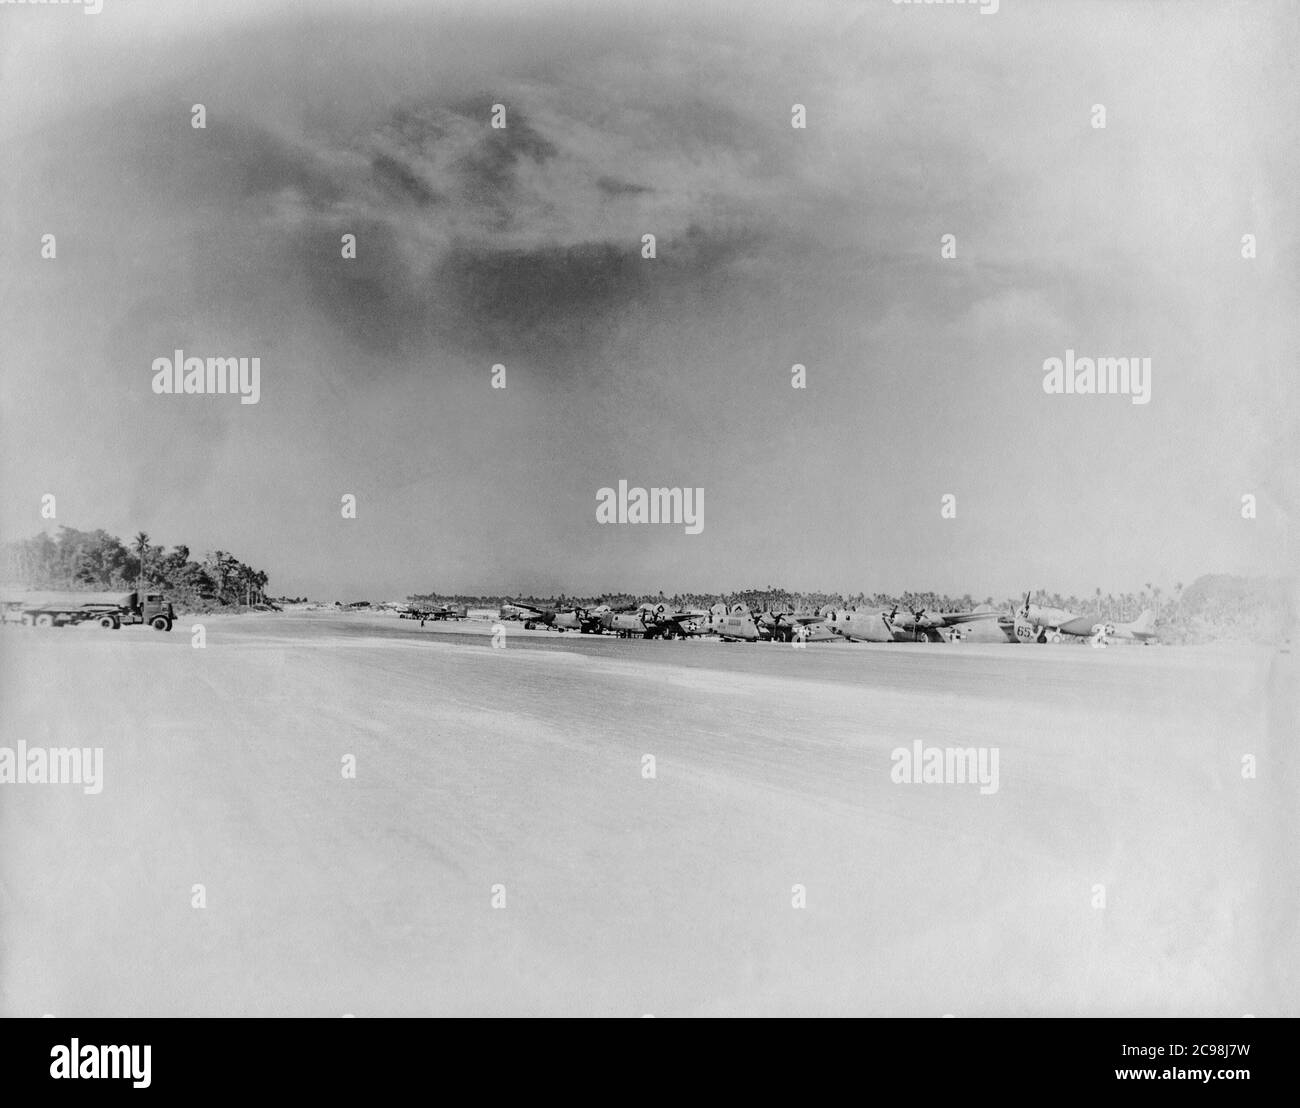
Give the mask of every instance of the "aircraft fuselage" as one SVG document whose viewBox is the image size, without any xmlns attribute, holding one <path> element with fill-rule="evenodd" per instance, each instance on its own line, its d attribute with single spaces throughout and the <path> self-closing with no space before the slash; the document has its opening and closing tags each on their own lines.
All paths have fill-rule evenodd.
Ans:
<svg viewBox="0 0 1300 1108">
<path fill-rule="evenodd" d="M 834 610 L 827 615 L 825 625 L 833 634 L 850 641 L 887 642 L 896 641 L 896 633 L 883 612 L 873 611 Z M 912 637 L 910 631 L 902 641 L 911 641 Z"/>
</svg>

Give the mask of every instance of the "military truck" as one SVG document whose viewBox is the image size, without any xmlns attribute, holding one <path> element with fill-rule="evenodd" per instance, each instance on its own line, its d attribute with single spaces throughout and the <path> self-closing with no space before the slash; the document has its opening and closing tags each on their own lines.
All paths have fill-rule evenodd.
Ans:
<svg viewBox="0 0 1300 1108">
<path fill-rule="evenodd" d="M 0 621 L 44 628 L 94 622 L 107 629 L 116 629 L 125 624 L 147 624 L 160 631 L 171 631 L 175 618 L 173 607 L 162 592 L 0 592 Z"/>
</svg>

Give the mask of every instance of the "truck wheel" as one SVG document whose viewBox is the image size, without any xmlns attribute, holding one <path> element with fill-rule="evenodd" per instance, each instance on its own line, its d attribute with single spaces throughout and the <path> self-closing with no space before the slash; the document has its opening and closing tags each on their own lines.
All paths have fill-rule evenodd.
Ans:
<svg viewBox="0 0 1300 1108">
<path fill-rule="evenodd" d="M 22 618 L 22 622 L 24 626 L 30 627 L 34 625 L 34 617 L 30 614 L 24 614 Z"/>
<path fill-rule="evenodd" d="M 153 628 L 158 631 L 170 631 L 171 625 L 167 618 L 162 616 L 158 616 L 153 619 L 151 624 Z"/>
<path fill-rule="evenodd" d="M 101 628 L 110 629 L 115 628 L 115 620 L 110 616 L 104 616 L 99 619 L 98 623 Z"/>
<path fill-rule="evenodd" d="M 47 628 L 54 626 L 54 616 L 48 613 L 43 613 L 35 617 L 35 627 Z"/>
</svg>

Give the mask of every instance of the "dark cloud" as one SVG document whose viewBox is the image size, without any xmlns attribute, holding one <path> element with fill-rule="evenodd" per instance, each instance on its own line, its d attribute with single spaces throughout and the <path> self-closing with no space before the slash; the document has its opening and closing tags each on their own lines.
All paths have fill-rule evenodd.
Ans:
<svg viewBox="0 0 1300 1108">
<path fill-rule="evenodd" d="M 342 199 L 343 189 L 317 163 L 309 152 L 294 146 L 251 121 L 236 119 L 213 132 L 214 144 L 202 160 L 214 188 L 229 187 L 236 179 L 239 194 L 245 196 L 264 196 L 291 189 L 316 206 L 328 205 Z M 218 176 L 223 164 L 233 171 L 224 177 Z"/>
<path fill-rule="evenodd" d="M 376 150 L 370 162 L 380 182 L 400 197 L 424 207 L 443 199 L 445 191 L 452 191 L 458 199 L 482 210 L 492 226 L 503 230 L 511 223 L 518 167 L 525 161 L 541 164 L 560 155 L 558 147 L 533 128 L 519 109 L 507 108 L 506 127 L 492 127 L 493 101 L 485 96 L 446 104 L 431 100 L 402 104 L 365 143 Z M 443 182 L 443 190 L 430 182 Z"/>
<path fill-rule="evenodd" d="M 412 201 L 418 206 L 425 207 L 446 199 L 426 183 L 417 172 L 394 157 L 384 154 L 378 154 L 372 159 L 371 166 L 377 181 L 392 195 Z"/>
<path fill-rule="evenodd" d="M 403 256 L 399 235 L 392 222 L 380 218 L 334 223 L 325 220 L 293 230 L 292 256 L 312 308 L 319 318 L 327 320 L 339 336 L 363 351 L 399 356 L 418 349 L 430 339 L 445 311 L 434 296 L 422 296 Z M 340 238 L 345 231 L 356 235 L 358 244 L 356 260 L 341 259 Z"/>
<path fill-rule="evenodd" d="M 538 365 L 558 373 L 579 371 L 585 353 L 608 336 L 611 316 L 630 311 L 654 314 L 658 297 L 692 287 L 703 288 L 734 260 L 757 248 L 760 240 L 753 235 L 713 235 L 699 228 L 658 244 L 659 258 L 643 259 L 639 240 L 543 246 L 526 250 L 459 243 L 447 249 L 427 272 L 414 272 L 404 258 L 399 231 L 387 221 L 373 221 L 357 227 L 360 247 L 356 263 L 338 264 L 337 228 L 319 228 L 303 234 L 296 253 L 315 311 L 360 348 L 397 355 L 415 354 L 433 344 L 473 353 L 527 350 Z"/>
<path fill-rule="evenodd" d="M 335 193 L 325 202 L 294 193 L 298 203 L 277 229 L 287 239 L 313 308 L 362 349 L 389 354 L 411 354 L 437 342 L 473 352 L 526 348 L 559 371 L 607 332 L 610 313 L 654 310 L 654 299 L 667 289 L 679 290 L 726 268 L 735 258 L 761 248 L 764 238 L 734 219 L 717 228 L 697 219 L 673 230 L 677 212 L 669 193 L 607 174 L 572 135 L 586 132 L 551 108 L 546 115 L 555 137 L 532 124 L 525 105 L 509 104 L 505 129 L 490 127 L 493 100 L 481 97 L 442 103 L 430 98 L 404 103 L 360 136 L 337 137 L 316 155 L 319 163 L 339 163 L 338 150 L 368 152 L 370 173 L 336 180 Z M 671 218 L 660 220 L 656 259 L 642 258 L 641 225 L 606 216 L 598 223 L 592 211 L 641 194 L 654 194 Z M 341 263 L 337 242 L 344 231 L 358 235 L 357 259 Z M 296 175 L 311 179 L 311 170 L 300 167 Z"/>
<path fill-rule="evenodd" d="M 643 259 L 639 240 L 546 246 L 528 250 L 459 247 L 449 251 L 430 280 L 429 299 L 452 309 L 459 339 L 477 348 L 521 348 L 543 353 L 578 352 L 604 340 L 610 331 L 610 316 L 633 310 L 650 317 L 658 313 L 662 295 L 702 289 L 736 258 L 758 248 L 761 239 L 755 235 L 715 234 L 693 226 L 683 236 L 658 243 L 658 258 Z"/>
<path fill-rule="evenodd" d="M 485 129 L 481 138 L 457 162 L 455 168 L 461 184 L 461 194 L 470 202 L 490 208 L 496 216 L 495 227 L 505 229 L 512 223 L 517 168 L 524 159 L 540 164 L 557 156 L 557 148 L 530 127 L 517 110 L 504 129 Z"/>
<path fill-rule="evenodd" d="M 596 186 L 605 196 L 614 196 L 631 195 L 652 192 L 653 190 L 647 187 L 621 181 L 608 176 L 597 177 Z"/>
<path fill-rule="evenodd" d="M 536 117 L 519 95 L 508 99 L 506 129 L 492 129 L 490 97 L 441 101 L 428 96 L 398 104 L 357 130 L 328 126 L 319 114 L 309 135 L 290 135 L 243 115 L 211 111 L 207 131 L 193 130 L 186 114 L 152 99 L 119 106 L 111 129 L 91 119 L 29 175 L 31 185 L 55 179 L 79 158 L 114 167 L 136 226 L 146 225 L 150 251 L 182 258 L 184 282 L 162 291 L 169 308 L 153 304 L 149 342 L 129 343 L 135 324 L 117 332 L 114 360 L 136 365 L 151 351 L 182 345 L 191 328 L 183 322 L 205 317 L 219 327 L 260 316 L 265 297 L 323 323 L 352 349 L 392 360 L 394 372 L 439 343 L 474 354 L 526 348 L 557 375 L 573 371 L 608 334 L 611 315 L 656 314 L 662 296 L 706 292 L 735 261 L 770 247 L 759 212 L 715 218 L 699 177 L 677 186 L 641 184 L 608 170 L 619 162 L 593 143 L 591 127 L 560 112 L 541 89 Z M 648 224 L 657 232 L 657 258 L 643 259 L 641 237 Z M 341 257 L 341 235 L 357 236 L 356 259 Z M 612 121 L 594 143 L 626 139 Z"/>
</svg>

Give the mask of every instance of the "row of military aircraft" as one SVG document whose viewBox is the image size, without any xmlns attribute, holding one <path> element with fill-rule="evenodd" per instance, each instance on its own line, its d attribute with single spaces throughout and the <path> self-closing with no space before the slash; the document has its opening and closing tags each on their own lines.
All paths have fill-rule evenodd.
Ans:
<svg viewBox="0 0 1300 1108">
<path fill-rule="evenodd" d="M 742 604 L 716 604 L 708 609 L 676 610 L 662 603 L 615 608 L 607 605 L 597 607 L 545 608 L 514 601 L 506 606 L 529 629 L 541 628 L 590 634 L 612 634 L 622 638 L 665 639 L 710 636 L 727 641 L 815 642 L 819 641 L 902 642 L 1060 643 L 1068 638 L 1088 639 L 1098 646 L 1110 641 L 1155 642 L 1155 616 L 1149 608 L 1131 623 L 1116 622 L 1031 603 L 1028 592 L 1022 605 L 1004 614 L 985 604 L 967 612 L 935 613 L 894 604 L 890 609 L 850 609 L 827 606 L 814 613 L 754 611 Z M 444 619 L 453 617 L 451 608 L 414 609 L 410 618 Z"/>
</svg>

